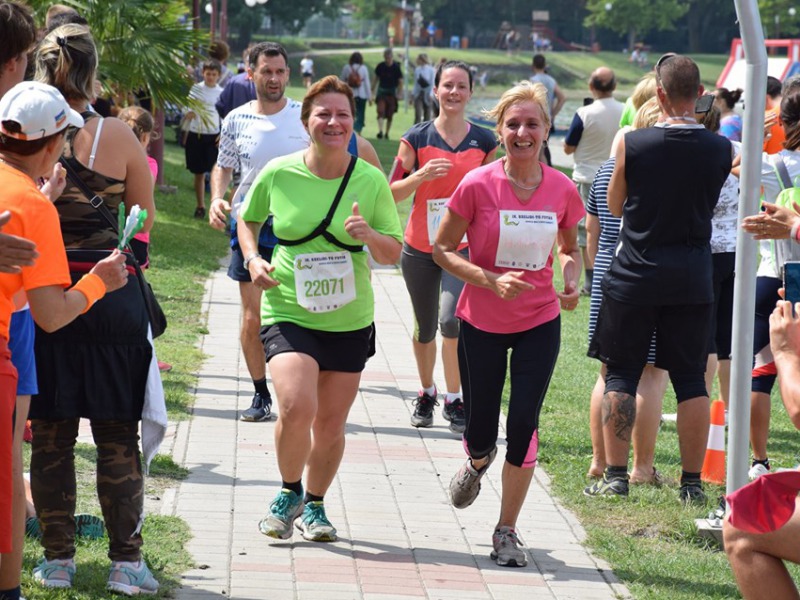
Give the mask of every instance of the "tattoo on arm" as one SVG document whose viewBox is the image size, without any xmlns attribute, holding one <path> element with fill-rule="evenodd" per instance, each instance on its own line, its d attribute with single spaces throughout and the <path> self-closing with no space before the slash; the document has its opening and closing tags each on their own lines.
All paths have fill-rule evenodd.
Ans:
<svg viewBox="0 0 800 600">
<path fill-rule="evenodd" d="M 604 394 L 602 402 L 602 423 L 604 427 L 611 422 L 614 433 L 619 440 L 623 441 L 630 442 L 633 427 L 636 415 L 636 404 L 635 397 L 622 392 L 611 392 Z"/>
</svg>

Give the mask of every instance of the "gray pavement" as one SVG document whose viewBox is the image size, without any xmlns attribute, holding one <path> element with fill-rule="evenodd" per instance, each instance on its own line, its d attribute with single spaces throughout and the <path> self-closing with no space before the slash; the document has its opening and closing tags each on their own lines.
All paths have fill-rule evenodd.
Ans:
<svg viewBox="0 0 800 600">
<path fill-rule="evenodd" d="M 253 390 L 238 345 L 238 289 L 221 268 L 208 280 L 204 302 L 209 329 L 201 344 L 207 358 L 200 371 L 192 418 L 171 429 L 165 449 L 171 449 L 174 459 L 191 471 L 188 479 L 166 494 L 157 510 L 185 518 L 194 536 L 188 546 L 197 567 L 184 574 L 179 600 L 222 598 L 287 600 L 498 599 L 610 599 L 630 596 L 606 565 L 583 547 L 584 532 L 574 516 L 551 497 L 548 475 L 538 468 L 517 528 L 531 560 L 525 569 L 499 568 L 489 559 L 491 536 L 500 506 L 500 461 L 486 475 L 481 494 L 471 507 L 458 511 L 450 505 L 446 491 L 450 478 L 466 458 L 459 439 L 448 431 L 439 413 L 432 428 L 416 430 L 408 424 L 418 384 L 410 339 L 411 309 L 400 271 L 390 268 L 374 271 L 378 352 L 368 363 L 347 427 L 347 447 L 339 473 L 326 498 L 326 508 L 341 537 L 336 544 L 317 544 L 305 541 L 297 533 L 287 542 L 276 542 L 258 533 L 257 524 L 281 484 L 274 453 L 274 422 L 244 423 L 237 418 L 249 405 Z M 440 369 L 435 380 L 444 381 Z"/>
</svg>

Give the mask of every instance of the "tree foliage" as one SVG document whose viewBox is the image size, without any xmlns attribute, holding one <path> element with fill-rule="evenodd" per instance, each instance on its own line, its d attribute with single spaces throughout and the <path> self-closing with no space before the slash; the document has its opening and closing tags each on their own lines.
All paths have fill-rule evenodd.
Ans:
<svg viewBox="0 0 800 600">
<path fill-rule="evenodd" d="M 98 50 L 101 73 L 106 84 L 113 84 L 120 92 L 146 91 L 157 107 L 185 103 L 188 89 L 192 82 L 185 67 L 195 56 L 195 48 L 207 46 L 207 35 L 195 32 L 185 20 L 186 6 L 181 0 L 60 0 L 65 4 L 75 8 L 88 22 Z M 44 23 L 44 14 L 52 2 L 45 0 L 29 0 L 40 22 Z"/>
<path fill-rule="evenodd" d="M 688 0 L 587 0 L 586 5 L 587 15 L 584 21 L 586 26 L 592 26 L 603 27 L 622 34 L 627 34 L 630 48 L 637 40 L 637 36 L 643 36 L 654 29 L 659 31 L 673 29 L 677 20 L 681 18 L 689 9 Z"/>
<path fill-rule="evenodd" d="M 394 9 L 397 4 L 396 0 L 353 0 L 351 3 L 355 10 L 355 15 L 361 19 L 390 19 Z"/>
<path fill-rule="evenodd" d="M 230 31 L 236 31 L 238 38 L 238 44 L 243 47 L 248 45 L 254 33 L 259 30 L 265 17 L 281 23 L 286 28 L 295 35 L 299 33 L 310 18 L 318 13 L 335 19 L 345 0 L 273 0 L 264 4 L 257 4 L 252 7 L 247 6 L 243 0 L 228 0 L 228 20 Z"/>
<path fill-rule="evenodd" d="M 759 9 L 766 38 L 790 37 L 798 32 L 798 25 L 800 22 L 800 2 L 793 0 L 759 0 Z"/>
</svg>

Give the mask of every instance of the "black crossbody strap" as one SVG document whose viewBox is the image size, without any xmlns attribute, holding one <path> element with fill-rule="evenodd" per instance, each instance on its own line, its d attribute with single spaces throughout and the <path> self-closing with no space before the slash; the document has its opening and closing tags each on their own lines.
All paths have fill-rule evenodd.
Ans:
<svg viewBox="0 0 800 600">
<path fill-rule="evenodd" d="M 326 216 L 322 221 L 312 232 L 300 239 L 294 240 L 286 240 L 278 237 L 278 243 L 286 247 L 299 245 L 307 242 L 317 237 L 321 236 L 331 243 L 343 249 L 353 252 L 363 251 L 363 246 L 358 246 L 346 244 L 340 241 L 327 230 L 331 223 L 348 183 L 358 158 L 352 155 L 347 169 L 330 208 Z"/>
<path fill-rule="evenodd" d="M 112 214 L 105 205 L 103 198 L 91 190 L 85 182 L 80 177 L 75 170 L 65 158 L 61 157 L 59 161 L 66 170 L 68 179 L 87 199 L 93 208 L 95 208 L 104 218 L 111 227 L 115 233 L 119 234 L 118 225 Z"/>
</svg>

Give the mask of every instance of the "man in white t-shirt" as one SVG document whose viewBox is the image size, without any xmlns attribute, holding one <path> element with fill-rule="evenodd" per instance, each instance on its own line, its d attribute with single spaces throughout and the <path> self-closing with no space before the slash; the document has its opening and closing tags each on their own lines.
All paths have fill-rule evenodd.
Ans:
<svg viewBox="0 0 800 600">
<path fill-rule="evenodd" d="M 262 41 L 250 50 L 247 71 L 255 85 L 256 99 L 233 110 L 224 119 L 221 130 L 218 159 L 211 176 L 212 201 L 209 211 L 209 222 L 213 228 L 224 230 L 227 224 L 227 214 L 231 213 L 230 226 L 232 254 L 227 276 L 239 283 L 243 314 L 240 332 L 240 341 L 248 370 L 253 380 L 255 391 L 251 407 L 242 413 L 241 419 L 247 421 L 264 421 L 271 417 L 271 397 L 266 384 L 266 364 L 264 350 L 260 340 L 260 304 L 261 292 L 252 283 L 239 246 L 235 227 L 237 211 L 256 176 L 270 159 L 305 149 L 308 145 L 308 135 L 300 120 L 301 104 L 284 96 L 290 73 L 286 51 L 280 44 Z M 269 261 L 276 241 L 269 220 L 259 235 L 259 253 Z M 224 198 L 235 168 L 239 168 L 243 176 L 229 203 Z"/>
<path fill-rule="evenodd" d="M 591 185 L 600 166 L 609 158 L 613 140 L 619 128 L 619 122 L 625 105 L 613 98 L 616 82 L 614 73 L 609 67 L 599 67 L 590 75 L 589 88 L 594 101 L 577 110 L 564 141 L 564 150 L 567 155 L 574 154 L 575 164 L 572 177 L 586 206 Z M 582 221 L 579 227 L 579 240 L 585 268 L 585 279 L 582 291 L 583 295 L 590 295 L 593 272 L 593 263 L 586 251 L 586 232 Z"/>
</svg>

